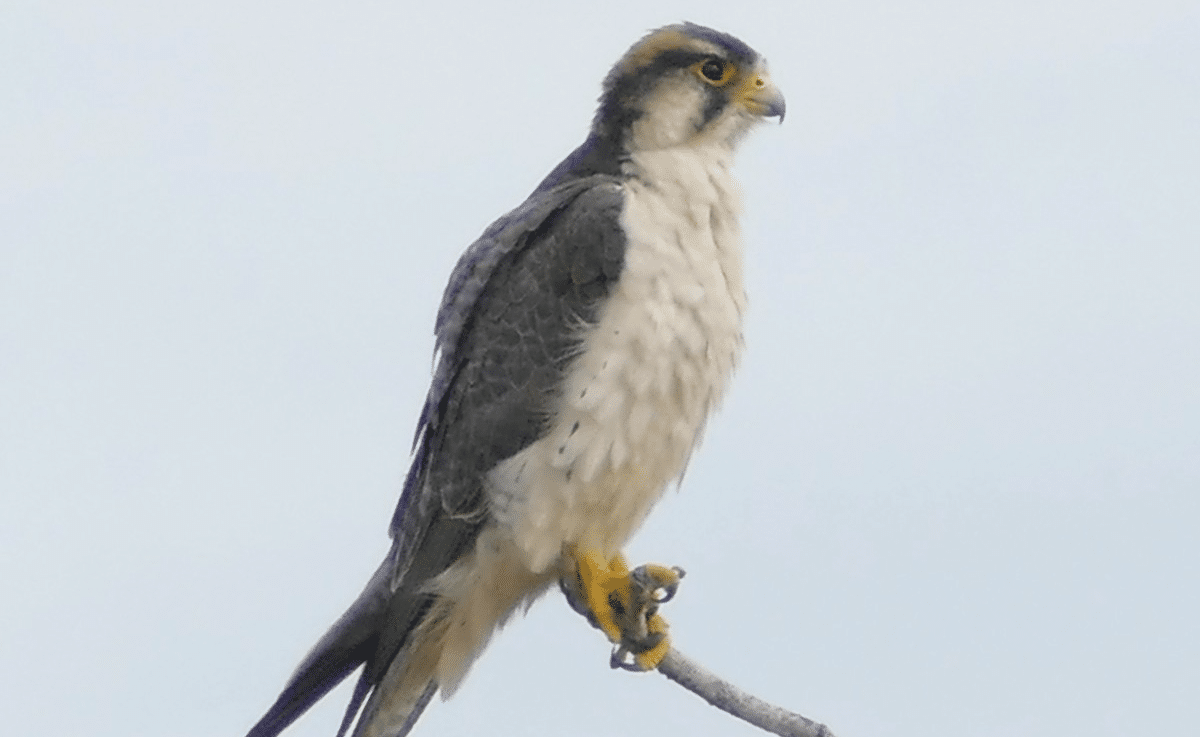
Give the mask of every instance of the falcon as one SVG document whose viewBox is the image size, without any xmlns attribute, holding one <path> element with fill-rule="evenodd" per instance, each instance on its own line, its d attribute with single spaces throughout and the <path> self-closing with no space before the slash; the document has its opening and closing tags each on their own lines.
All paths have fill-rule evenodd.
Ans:
<svg viewBox="0 0 1200 737">
<path fill-rule="evenodd" d="M 653 606 L 675 587 L 677 572 L 658 565 L 628 571 L 620 550 L 670 484 L 680 478 L 712 412 L 720 402 L 739 357 L 746 300 L 739 224 L 740 192 L 730 170 L 735 149 L 749 129 L 767 117 L 784 118 L 785 104 L 760 54 L 728 34 L 686 22 L 653 31 L 632 46 L 606 77 L 587 139 L 542 181 L 524 203 L 489 226 L 456 263 L 436 317 L 435 369 L 415 435 L 412 464 L 390 527 L 391 549 L 358 598 L 315 646 L 248 737 L 275 737 L 355 669 L 362 669 L 338 736 L 395 737 L 407 734 L 435 692 L 451 695 L 498 626 L 559 582 L 571 603 L 605 633 L 634 668 L 654 669 L 668 651 L 667 626 Z"/>
</svg>

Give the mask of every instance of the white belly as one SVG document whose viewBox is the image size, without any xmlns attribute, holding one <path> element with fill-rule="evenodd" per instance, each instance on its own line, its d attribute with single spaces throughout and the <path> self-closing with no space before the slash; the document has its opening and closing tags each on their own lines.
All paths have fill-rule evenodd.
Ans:
<svg viewBox="0 0 1200 737">
<path fill-rule="evenodd" d="M 638 154 L 630 164 L 639 177 L 629 181 L 622 223 L 628 236 L 623 272 L 568 374 L 551 430 L 546 437 L 498 465 L 488 477 L 494 513 L 533 571 L 541 572 L 557 559 L 566 543 L 614 556 L 671 482 L 681 476 L 710 414 L 722 397 L 742 346 L 741 321 L 745 306 L 738 218 L 741 197 L 729 173 L 729 151 L 713 148 L 705 156 L 668 150 Z"/>
</svg>

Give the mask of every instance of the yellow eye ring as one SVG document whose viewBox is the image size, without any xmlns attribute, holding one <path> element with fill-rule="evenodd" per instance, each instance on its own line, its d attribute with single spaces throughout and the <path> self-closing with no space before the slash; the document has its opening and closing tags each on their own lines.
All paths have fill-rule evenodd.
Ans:
<svg viewBox="0 0 1200 737">
<path fill-rule="evenodd" d="M 734 65 L 715 58 L 710 58 L 692 64 L 692 69 L 705 83 L 715 86 L 722 86 L 730 81 L 735 71 Z"/>
</svg>

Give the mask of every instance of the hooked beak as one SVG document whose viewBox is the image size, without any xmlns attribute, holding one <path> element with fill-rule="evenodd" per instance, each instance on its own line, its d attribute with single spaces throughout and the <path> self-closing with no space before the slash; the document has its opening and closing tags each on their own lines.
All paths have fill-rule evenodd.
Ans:
<svg viewBox="0 0 1200 737">
<path fill-rule="evenodd" d="M 739 96 L 741 104 L 749 111 L 762 117 L 778 117 L 781 124 L 786 114 L 786 102 L 782 93 L 774 84 L 765 70 L 752 75 L 743 85 Z"/>
</svg>

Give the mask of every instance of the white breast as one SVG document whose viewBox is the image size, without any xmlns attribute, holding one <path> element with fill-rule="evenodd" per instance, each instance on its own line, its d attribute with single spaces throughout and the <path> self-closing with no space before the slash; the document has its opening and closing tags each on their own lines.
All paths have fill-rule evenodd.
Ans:
<svg viewBox="0 0 1200 737">
<path fill-rule="evenodd" d="M 622 222 L 628 237 L 623 272 L 568 374 L 554 425 L 546 437 L 498 465 L 489 476 L 493 512 L 510 533 L 532 571 L 542 571 L 560 556 L 564 543 L 615 555 L 672 480 L 679 478 L 711 412 L 722 398 L 742 346 L 741 319 L 746 305 L 739 229 L 740 193 L 730 174 L 730 152 L 725 147 L 669 149 L 638 154 L 632 158 Z"/>
</svg>

